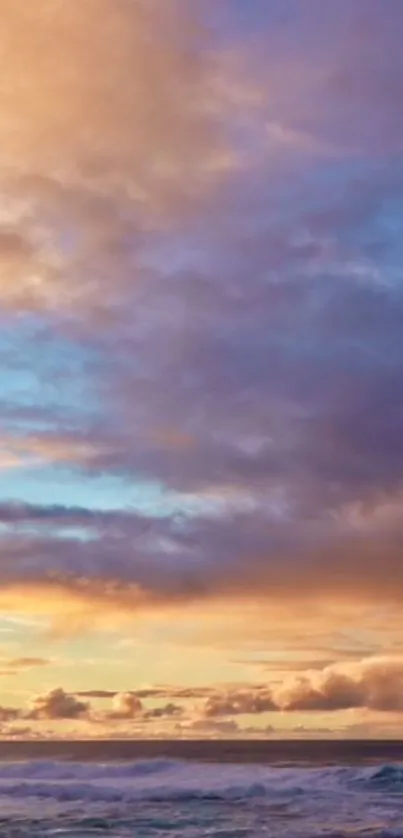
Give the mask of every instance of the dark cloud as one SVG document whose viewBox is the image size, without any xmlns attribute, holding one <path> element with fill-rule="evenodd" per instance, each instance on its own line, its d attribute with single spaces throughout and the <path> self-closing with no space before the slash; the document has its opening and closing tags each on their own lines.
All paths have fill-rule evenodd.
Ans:
<svg viewBox="0 0 403 838">
<path fill-rule="evenodd" d="M 350 501 L 343 507 L 278 513 L 259 505 L 246 512 L 229 511 L 216 515 L 175 516 L 152 518 L 135 513 L 79 514 L 76 509 L 71 516 L 56 511 L 54 520 L 71 523 L 71 535 L 58 530 L 59 524 L 44 532 L 41 528 L 35 532 L 20 523 L 18 530 L 6 531 L 1 538 L 3 560 L 0 560 L 0 573 L 4 594 L 16 585 L 34 591 L 39 584 L 56 593 L 65 590 L 67 594 L 89 604 L 104 601 L 111 608 L 120 604 L 125 611 L 162 602 L 177 603 L 209 597 L 245 597 L 257 592 L 276 601 L 317 596 L 343 596 L 348 600 L 370 601 L 381 597 L 387 602 L 396 603 L 401 600 L 403 589 L 402 569 L 399 558 L 402 539 L 399 498 L 386 497 L 376 503 Z M 91 537 L 85 538 L 73 531 L 77 522 L 91 520 Z M 50 521 L 54 512 L 50 509 L 36 516 Z"/>
<path fill-rule="evenodd" d="M 168 718 L 181 716 L 184 712 L 183 708 L 179 705 L 172 703 L 168 703 L 164 705 L 147 710 L 145 714 L 145 718 L 149 719 Z"/>
</svg>

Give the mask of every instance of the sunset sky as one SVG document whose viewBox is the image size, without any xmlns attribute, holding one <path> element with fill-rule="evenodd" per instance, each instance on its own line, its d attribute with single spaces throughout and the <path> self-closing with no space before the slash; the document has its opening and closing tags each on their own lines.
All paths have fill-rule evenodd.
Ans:
<svg viewBox="0 0 403 838">
<path fill-rule="evenodd" d="M 403 1 L 397 0 L 0 0 L 0 737 L 400 736 L 403 718 Z"/>
</svg>

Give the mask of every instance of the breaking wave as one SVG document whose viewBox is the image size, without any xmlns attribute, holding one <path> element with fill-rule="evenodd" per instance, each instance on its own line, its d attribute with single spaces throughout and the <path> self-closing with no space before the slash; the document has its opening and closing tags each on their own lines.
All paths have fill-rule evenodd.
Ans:
<svg viewBox="0 0 403 838">
<path fill-rule="evenodd" d="M 281 838 L 314 838 L 325 835 L 329 838 L 403 838 L 403 765 L 295 767 L 271 767 L 264 765 L 211 764 L 165 759 L 124 762 L 87 763 L 44 760 L 0 764 L 0 836 L 24 838 L 63 835 L 86 837 L 100 834 L 118 838 L 139 835 L 178 838 L 242 838 L 272 835 Z"/>
<path fill-rule="evenodd" d="M 297 797 L 314 794 L 373 792 L 403 793 L 403 765 L 387 765 L 359 768 L 348 767 L 296 768 L 210 764 L 164 759 L 116 763 L 74 763 L 58 761 L 37 761 L 0 764 L 0 796 L 52 798 L 56 800 L 99 801 L 177 800 L 235 800 L 265 797 Z"/>
<path fill-rule="evenodd" d="M 369 777 L 366 778 L 366 783 L 370 788 L 377 789 L 381 791 L 401 791 L 403 794 L 403 766 L 386 764 L 372 770 Z"/>
</svg>

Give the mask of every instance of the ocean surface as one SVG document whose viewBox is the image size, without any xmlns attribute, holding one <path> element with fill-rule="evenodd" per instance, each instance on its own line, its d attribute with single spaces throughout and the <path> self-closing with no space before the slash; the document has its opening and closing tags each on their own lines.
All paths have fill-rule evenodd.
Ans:
<svg viewBox="0 0 403 838">
<path fill-rule="evenodd" d="M 0 838 L 54 837 L 87 838 L 98 836 L 152 838 L 245 838 L 249 837 L 310 838 L 325 836 L 336 838 L 403 838 L 403 743 L 393 742 L 102 742 L 47 743 L 0 742 Z"/>
</svg>

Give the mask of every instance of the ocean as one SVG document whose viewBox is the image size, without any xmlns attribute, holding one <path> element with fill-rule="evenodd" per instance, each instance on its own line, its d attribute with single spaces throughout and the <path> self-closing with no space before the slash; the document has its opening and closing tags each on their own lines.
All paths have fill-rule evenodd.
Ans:
<svg viewBox="0 0 403 838">
<path fill-rule="evenodd" d="M 403 838 L 403 743 L 397 742 L 274 741 L 194 742 L 133 741 L 47 742 L 0 742 L 0 838 L 23 838 L 34 837 L 83 838 L 106 836 L 113 838 L 202 838 L 275 838 L 314 838 L 321 835 L 331 838 Z"/>
</svg>

